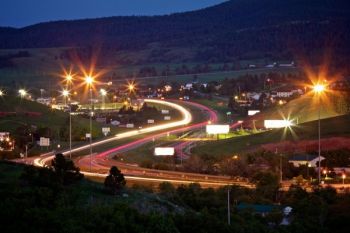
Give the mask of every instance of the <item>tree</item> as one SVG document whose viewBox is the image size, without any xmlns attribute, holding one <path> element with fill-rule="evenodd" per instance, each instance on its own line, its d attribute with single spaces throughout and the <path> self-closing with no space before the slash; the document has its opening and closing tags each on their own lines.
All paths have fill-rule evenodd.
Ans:
<svg viewBox="0 0 350 233">
<path fill-rule="evenodd" d="M 112 166 L 109 172 L 109 174 L 106 178 L 104 182 L 104 185 L 108 192 L 114 194 L 114 195 L 118 193 L 126 184 L 126 182 L 124 176 L 121 172 L 116 166 Z"/>
<path fill-rule="evenodd" d="M 52 162 L 52 166 L 53 170 L 58 177 L 60 178 L 64 185 L 65 184 L 70 184 L 80 180 L 83 178 L 83 174 L 80 173 L 79 168 L 74 165 L 73 161 L 66 159 L 63 154 L 59 153 L 60 154 L 56 154 L 54 159 Z"/>
<path fill-rule="evenodd" d="M 276 194 L 279 188 L 279 180 L 277 175 L 271 172 L 258 172 L 253 178 L 253 182 L 256 183 L 256 192 L 262 197 L 268 199 L 274 200 L 276 196 Z"/>
</svg>

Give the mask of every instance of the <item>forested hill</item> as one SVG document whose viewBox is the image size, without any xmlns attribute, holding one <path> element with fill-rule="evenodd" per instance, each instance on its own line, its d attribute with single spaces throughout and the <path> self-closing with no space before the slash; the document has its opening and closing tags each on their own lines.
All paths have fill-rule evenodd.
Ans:
<svg viewBox="0 0 350 233">
<path fill-rule="evenodd" d="M 281 1 L 271 0 L 231 0 L 215 6 L 196 11 L 160 16 L 144 16 L 114 17 L 42 23 L 18 29 L 10 28 L 0 28 L 0 48 L 30 48 L 53 47 L 83 47 L 97 45 L 103 48 L 122 50 L 137 50 L 156 47 L 158 49 L 153 56 L 162 53 L 164 49 L 183 48 L 189 48 L 191 52 L 187 59 L 192 60 L 208 60 L 219 61 L 248 56 L 257 57 L 269 54 L 282 57 L 287 57 L 292 53 L 303 51 L 306 55 L 316 54 L 329 45 L 335 52 L 345 56 L 350 50 L 350 4 L 348 0 L 285 0 Z"/>
</svg>

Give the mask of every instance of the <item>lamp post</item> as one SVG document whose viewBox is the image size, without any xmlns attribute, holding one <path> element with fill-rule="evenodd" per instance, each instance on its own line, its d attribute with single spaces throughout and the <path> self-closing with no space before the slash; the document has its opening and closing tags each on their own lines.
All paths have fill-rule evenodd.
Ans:
<svg viewBox="0 0 350 233">
<path fill-rule="evenodd" d="M 104 110 L 105 106 L 105 96 L 107 95 L 107 91 L 105 89 L 101 89 L 100 92 L 100 93 L 102 97 L 102 107 Z"/>
<path fill-rule="evenodd" d="M 71 111 L 71 107 L 69 104 L 69 156 L 71 160 L 72 154 L 71 156 L 72 146 L 72 126 Z M 63 90 L 62 93 L 63 97 L 64 95 L 65 101 L 65 105 L 67 105 L 67 98 L 69 101 L 69 97 L 70 93 L 68 90 Z"/>
<path fill-rule="evenodd" d="M 320 185 L 321 181 L 321 144 L 321 124 L 320 120 L 321 106 L 321 99 L 320 97 L 321 93 L 325 91 L 325 86 L 321 84 L 316 84 L 313 88 L 314 92 L 317 94 L 318 100 L 318 182 Z"/>
<path fill-rule="evenodd" d="M 0 92 L 0 97 L 4 96 L 4 93 L 1 89 Z"/>
<path fill-rule="evenodd" d="M 343 186 L 345 183 L 346 174 L 344 173 L 342 174 Z"/>
<path fill-rule="evenodd" d="M 89 137 L 90 145 L 90 172 L 91 172 L 92 154 L 92 118 L 93 108 L 92 91 L 92 85 L 94 81 L 93 77 L 90 76 L 86 76 L 85 81 L 89 89 L 90 103 L 90 111 L 91 109 L 89 116 L 90 114 L 90 133 Z"/>
<path fill-rule="evenodd" d="M 70 159 L 72 159 L 72 120 L 71 107 L 71 103 L 69 103 L 69 151 Z M 66 79 L 67 79 L 67 82 L 69 86 L 71 83 L 72 78 L 69 74 Z"/>
</svg>

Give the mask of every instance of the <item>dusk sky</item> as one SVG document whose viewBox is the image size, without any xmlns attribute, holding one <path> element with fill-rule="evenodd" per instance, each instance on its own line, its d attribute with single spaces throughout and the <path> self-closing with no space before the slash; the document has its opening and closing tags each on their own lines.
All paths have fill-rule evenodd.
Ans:
<svg viewBox="0 0 350 233">
<path fill-rule="evenodd" d="M 0 26 L 22 27 L 41 22 L 68 19 L 92 18 L 113 16 L 128 15 L 156 15 L 187 11 L 198 9 L 224 2 L 226 0 L 140 0 L 1 0 L 0 17 Z"/>
</svg>

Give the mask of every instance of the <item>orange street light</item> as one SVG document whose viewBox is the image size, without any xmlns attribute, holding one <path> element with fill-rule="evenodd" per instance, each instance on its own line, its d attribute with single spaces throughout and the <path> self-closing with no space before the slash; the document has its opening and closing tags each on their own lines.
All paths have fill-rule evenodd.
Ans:
<svg viewBox="0 0 350 233">
<path fill-rule="evenodd" d="M 129 84 L 128 87 L 129 91 L 133 91 L 135 88 L 134 84 Z"/>
<path fill-rule="evenodd" d="M 93 77 L 91 76 L 86 76 L 85 79 L 86 84 L 90 86 L 91 86 L 94 81 Z"/>
<path fill-rule="evenodd" d="M 324 90 L 325 92 L 326 87 L 325 89 L 325 85 L 319 84 L 317 84 L 313 86 L 313 89 L 315 93 L 319 93 L 318 94 L 323 92 Z"/>
<path fill-rule="evenodd" d="M 73 78 L 72 79 L 72 75 L 68 74 L 67 76 L 66 74 L 66 80 L 69 82 L 71 82 Z"/>
</svg>

